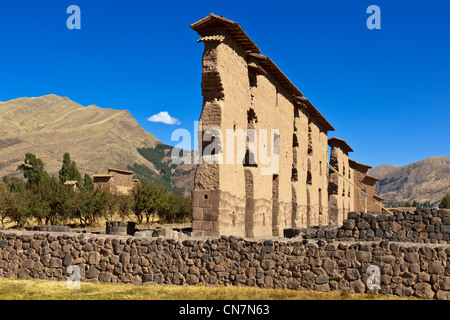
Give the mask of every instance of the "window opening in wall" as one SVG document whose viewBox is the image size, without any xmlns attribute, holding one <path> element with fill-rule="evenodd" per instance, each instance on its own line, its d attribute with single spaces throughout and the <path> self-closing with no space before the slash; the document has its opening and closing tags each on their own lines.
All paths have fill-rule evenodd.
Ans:
<svg viewBox="0 0 450 320">
<path fill-rule="evenodd" d="M 278 90 L 276 90 L 276 106 L 278 109 Z"/>
<path fill-rule="evenodd" d="M 257 75 L 254 73 L 249 73 L 249 82 L 251 87 L 257 87 Z"/>
<path fill-rule="evenodd" d="M 312 137 L 311 122 L 309 119 L 308 130 L 308 154 L 311 155 L 313 154 Z"/>
<path fill-rule="evenodd" d="M 206 147 L 215 142 L 215 136 L 211 136 L 211 140 L 209 141 L 202 141 L 202 154 L 205 154 L 205 151 Z M 213 148 L 210 155 L 215 155 L 216 153 L 216 148 Z"/>
<path fill-rule="evenodd" d="M 278 198 L 279 194 L 278 191 L 279 185 L 279 175 L 275 174 L 272 177 L 272 200 L 276 202 L 277 200 L 278 202 Z"/>
<path fill-rule="evenodd" d="M 297 134 L 294 134 L 293 137 L 293 148 L 298 147 L 299 145 L 298 141 Z"/>
<path fill-rule="evenodd" d="M 322 206 L 322 189 L 320 188 L 318 189 L 319 203 L 319 214 L 322 214 L 323 213 Z"/>
<path fill-rule="evenodd" d="M 311 171 L 308 171 L 307 174 L 307 179 L 306 183 L 311 185 L 312 183 L 312 176 Z"/>
<path fill-rule="evenodd" d="M 279 154 L 279 136 L 280 138 L 279 134 L 275 133 L 274 134 L 273 142 L 273 146 L 274 154 L 280 155 Z"/>
<path fill-rule="evenodd" d="M 297 182 L 298 180 L 298 171 L 294 166 L 292 169 L 291 177 L 291 181 L 293 182 Z"/>
<path fill-rule="evenodd" d="M 246 152 L 243 165 L 245 166 L 243 167 L 258 167 L 254 154 L 247 149 Z"/>
<path fill-rule="evenodd" d="M 274 174 L 272 178 L 272 233 L 274 236 L 278 236 L 279 230 L 279 203 L 278 205 L 279 197 L 279 175 L 275 174 Z"/>
<path fill-rule="evenodd" d="M 255 112 L 253 108 L 250 108 L 247 112 L 247 123 L 250 124 L 254 124 L 258 122 L 258 120 Z"/>
</svg>

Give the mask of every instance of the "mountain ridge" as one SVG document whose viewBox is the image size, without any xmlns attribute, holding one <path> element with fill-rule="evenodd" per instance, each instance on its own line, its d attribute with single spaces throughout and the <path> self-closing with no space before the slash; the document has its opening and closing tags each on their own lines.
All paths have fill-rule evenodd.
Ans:
<svg viewBox="0 0 450 320">
<path fill-rule="evenodd" d="M 155 136 L 142 128 L 128 110 L 119 110 L 91 105 L 85 107 L 65 97 L 50 94 L 39 97 L 25 97 L 14 99 L 0 103 L 0 176 L 22 176 L 16 169 L 23 161 L 26 153 L 32 153 L 43 160 L 47 173 L 57 176 L 62 164 L 63 153 L 69 152 L 72 160 L 76 161 L 78 169 L 82 174 L 87 173 L 91 175 L 106 172 L 108 168 L 126 169 L 136 164 L 146 167 L 157 180 L 161 174 L 156 165 L 140 154 L 139 149 L 147 148 L 151 150 L 162 144 Z"/>
<path fill-rule="evenodd" d="M 368 172 L 372 175 L 380 179 L 377 184 L 377 193 L 383 197 L 385 203 L 390 203 L 411 202 L 416 201 L 420 203 L 429 202 L 436 205 L 447 193 L 450 193 L 450 158 L 444 155 L 443 156 L 431 157 L 403 166 L 381 165 L 373 168 Z"/>
</svg>

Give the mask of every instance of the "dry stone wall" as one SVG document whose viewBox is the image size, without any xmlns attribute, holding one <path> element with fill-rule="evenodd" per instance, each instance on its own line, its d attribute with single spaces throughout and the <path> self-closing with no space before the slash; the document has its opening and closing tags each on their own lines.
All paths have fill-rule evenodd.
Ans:
<svg viewBox="0 0 450 320">
<path fill-rule="evenodd" d="M 401 212 L 394 212 L 394 214 L 385 213 L 378 215 L 369 213 L 349 212 L 348 219 L 344 220 L 341 227 L 335 227 L 289 228 L 284 230 L 284 235 L 289 238 L 298 237 L 309 239 L 341 240 L 346 240 L 353 241 L 358 240 L 379 241 L 383 240 L 407 242 L 422 243 L 450 243 L 450 210 L 444 209 L 428 209 L 420 208 L 415 211 Z"/>
<path fill-rule="evenodd" d="M 67 280 L 66 269 L 71 265 L 80 267 L 82 281 L 96 281 L 116 283 L 148 284 L 257 286 L 263 288 L 291 289 L 296 290 L 343 291 L 358 293 L 370 292 L 368 285 L 370 266 L 377 266 L 380 271 L 380 289 L 375 292 L 391 295 L 415 296 L 427 299 L 449 299 L 450 281 L 450 244 L 418 244 L 382 241 L 364 242 L 328 242 L 321 240 L 258 240 L 224 236 L 181 240 L 166 238 L 142 238 L 125 236 L 2 230 L 0 234 L 0 277 Z"/>
</svg>

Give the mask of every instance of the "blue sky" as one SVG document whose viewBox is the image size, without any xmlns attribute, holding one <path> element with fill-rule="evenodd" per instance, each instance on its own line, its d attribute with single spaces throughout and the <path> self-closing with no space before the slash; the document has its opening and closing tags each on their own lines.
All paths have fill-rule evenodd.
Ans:
<svg viewBox="0 0 450 320">
<path fill-rule="evenodd" d="M 39 96 L 51 93 L 67 97 L 85 106 L 94 104 L 100 107 L 129 110 L 141 125 L 164 143 L 175 145 L 169 140 L 174 129 L 183 128 L 193 131 L 194 123 L 200 116 L 202 101 L 200 85 L 203 45 L 196 42 L 199 36 L 188 26 L 212 12 L 238 22 L 266 56 L 267 54 L 337 130 L 328 134 L 346 140 L 355 151 L 350 156 L 357 161 L 372 165 L 387 164 L 404 165 L 432 156 L 450 155 L 450 18 L 450 1 L 361 0 L 285 1 L 111 1 L 59 0 L 28 1 L 14 0 L 0 3 L 0 102 L 24 96 Z M 370 30 L 366 27 L 367 7 L 374 4 L 381 8 L 381 30 Z M 68 5 L 78 5 L 81 9 L 81 30 L 69 30 L 66 26 Z M 173 125 L 151 122 L 146 119 L 163 111 L 177 119 Z"/>
</svg>

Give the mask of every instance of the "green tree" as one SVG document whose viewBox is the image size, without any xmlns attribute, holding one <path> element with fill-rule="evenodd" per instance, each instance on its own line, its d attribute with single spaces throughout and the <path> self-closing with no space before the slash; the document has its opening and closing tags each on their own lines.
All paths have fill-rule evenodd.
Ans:
<svg viewBox="0 0 450 320">
<path fill-rule="evenodd" d="M 63 188 L 60 185 L 55 177 L 54 177 L 43 180 L 38 184 L 32 185 L 26 190 L 30 192 L 26 195 L 34 201 L 30 205 L 30 212 L 32 212 L 33 217 L 37 219 L 39 224 L 45 223 L 46 224 L 57 224 L 58 220 L 58 216 L 60 212 L 60 205 L 61 201 L 60 194 Z"/>
<path fill-rule="evenodd" d="M 0 220 L 2 224 L 2 227 L 4 227 L 4 222 L 5 220 L 8 216 L 6 209 L 6 202 L 5 200 L 6 194 L 2 196 L 0 196 Z"/>
<path fill-rule="evenodd" d="M 412 204 L 412 207 L 418 207 L 418 205 L 417 201 L 414 200 Z"/>
<path fill-rule="evenodd" d="M 167 189 L 164 187 L 144 181 L 139 184 L 133 189 L 133 205 L 132 210 L 138 219 L 138 223 L 142 223 L 144 217 L 145 215 L 147 223 L 149 223 L 151 217 L 155 215 L 163 208 L 166 203 Z"/>
<path fill-rule="evenodd" d="M 13 177 L 9 179 L 8 186 L 8 191 L 11 192 L 20 192 L 24 191 L 26 187 L 26 182 L 22 179 L 17 177 Z"/>
<path fill-rule="evenodd" d="M 49 188 L 49 194 L 48 201 L 50 208 L 50 213 L 46 220 L 51 224 L 65 224 L 72 214 L 71 209 L 72 204 L 71 200 L 75 193 L 75 192 L 72 188 L 68 188 L 60 184 L 56 178 L 51 178 L 48 188 Z"/>
<path fill-rule="evenodd" d="M 132 211 L 137 216 L 138 223 L 142 223 L 145 216 L 148 224 L 151 217 L 158 216 L 160 223 L 172 223 L 185 222 L 189 220 L 192 214 L 191 211 L 191 199 L 183 196 L 168 192 L 167 188 L 158 185 L 143 181 L 134 188 L 132 193 L 133 201 Z"/>
<path fill-rule="evenodd" d="M 71 210 L 71 217 L 80 221 L 80 225 L 83 226 L 92 225 L 98 218 L 106 216 L 111 209 L 114 205 L 114 199 L 112 194 L 105 188 L 98 188 L 93 191 L 84 188 L 79 191 L 73 195 L 73 202 L 70 206 Z"/>
<path fill-rule="evenodd" d="M 32 217 L 36 220 L 38 225 L 43 225 L 47 220 L 47 218 L 50 214 L 51 209 L 46 196 L 39 192 L 27 190 L 24 195 L 27 202 L 27 209 L 30 217 Z"/>
<path fill-rule="evenodd" d="M 81 182 L 81 175 L 77 168 L 75 161 L 72 161 L 69 153 L 65 153 L 63 157 L 63 163 L 61 168 L 59 172 L 59 175 L 60 183 L 63 184 L 67 181 L 76 181 Z"/>
<path fill-rule="evenodd" d="M 116 205 L 116 211 L 124 222 L 125 218 L 125 217 L 129 217 L 133 212 L 134 198 L 130 195 L 118 195 L 117 194 L 115 203 Z"/>
<path fill-rule="evenodd" d="M 92 191 L 94 189 L 94 185 L 93 180 L 90 176 L 89 174 L 85 173 L 84 175 L 83 184 L 83 188 L 87 189 Z"/>
<path fill-rule="evenodd" d="M 36 157 L 36 155 L 30 153 L 26 153 L 24 163 L 18 166 L 17 170 L 22 171 L 25 178 L 27 179 L 26 186 L 28 189 L 32 185 L 36 185 L 40 183 L 49 179 L 49 175 L 44 169 L 44 164 L 42 160 Z"/>
<path fill-rule="evenodd" d="M 20 193 L 7 193 L 5 197 L 2 201 L 2 210 L 5 216 L 15 222 L 17 227 L 21 228 L 27 223 L 29 216 L 27 198 L 24 194 Z"/>
<path fill-rule="evenodd" d="M 136 215 L 138 221 L 138 225 L 142 223 L 143 217 L 144 214 L 147 209 L 147 192 L 148 188 L 147 187 L 148 183 L 144 181 L 134 187 L 132 192 L 133 196 L 132 212 Z"/>
<path fill-rule="evenodd" d="M 172 194 L 168 194 L 164 202 L 159 208 L 158 215 L 161 223 L 180 223 L 189 221 L 192 215 L 191 202 L 190 198 L 178 195 Z"/>
<path fill-rule="evenodd" d="M 89 224 L 92 225 L 98 218 L 105 217 L 114 205 L 114 200 L 113 196 L 108 189 L 104 188 L 98 188 L 91 192 L 92 196 L 92 209 L 89 216 Z"/>
<path fill-rule="evenodd" d="M 3 193 L 7 192 L 8 188 L 8 185 L 4 182 L 0 182 L 0 194 Z"/>
<path fill-rule="evenodd" d="M 92 192 L 84 188 L 75 194 L 72 214 L 72 218 L 80 220 L 80 226 L 86 226 L 88 223 L 88 218 L 92 209 Z"/>
<path fill-rule="evenodd" d="M 447 194 L 442 200 L 439 205 L 439 208 L 450 209 L 450 194 Z"/>
</svg>

